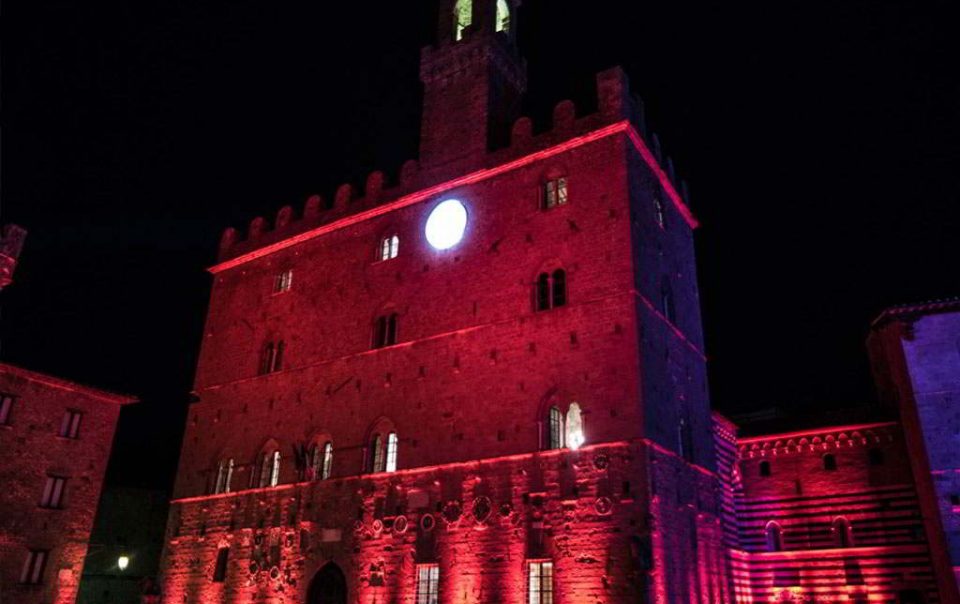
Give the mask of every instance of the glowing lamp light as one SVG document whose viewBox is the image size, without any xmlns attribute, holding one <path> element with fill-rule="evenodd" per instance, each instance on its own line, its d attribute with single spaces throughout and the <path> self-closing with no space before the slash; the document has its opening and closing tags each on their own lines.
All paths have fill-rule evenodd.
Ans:
<svg viewBox="0 0 960 604">
<path fill-rule="evenodd" d="M 129 557 L 125 555 L 118 556 L 117 565 L 120 571 L 125 571 L 129 564 Z"/>
<path fill-rule="evenodd" d="M 437 205 L 431 212 L 426 222 L 425 233 L 428 243 L 437 250 L 446 250 L 458 244 L 462 239 L 465 231 L 467 220 L 467 214 L 466 209 L 460 201 L 455 199 L 448 199 Z"/>
</svg>

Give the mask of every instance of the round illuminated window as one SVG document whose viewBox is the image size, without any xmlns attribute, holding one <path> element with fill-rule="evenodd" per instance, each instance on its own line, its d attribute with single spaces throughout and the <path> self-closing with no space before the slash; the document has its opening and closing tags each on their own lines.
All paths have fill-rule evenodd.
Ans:
<svg viewBox="0 0 960 604">
<path fill-rule="evenodd" d="M 427 240 L 434 249 L 443 250 L 448 249 L 459 243 L 463 237 L 467 221 L 467 213 L 465 207 L 458 199 L 448 199 L 438 204 L 431 212 L 426 222 L 425 233 Z"/>
</svg>

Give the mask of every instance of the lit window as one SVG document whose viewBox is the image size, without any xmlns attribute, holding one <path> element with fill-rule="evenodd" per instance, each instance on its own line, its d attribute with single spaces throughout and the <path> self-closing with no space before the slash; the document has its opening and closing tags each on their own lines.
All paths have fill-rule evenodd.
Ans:
<svg viewBox="0 0 960 604">
<path fill-rule="evenodd" d="M 454 39 L 457 41 L 462 40 L 464 32 L 472 23 L 472 15 L 473 9 L 472 4 L 472 0 L 458 0 L 455 4 L 453 12 L 454 28 Z"/>
<path fill-rule="evenodd" d="M 507 0 L 498 0 L 497 4 L 496 21 L 496 31 L 508 32 L 510 28 L 510 9 Z"/>
<path fill-rule="evenodd" d="M 578 449 L 585 441 L 581 411 L 578 403 L 572 403 L 569 408 L 566 416 L 565 429 L 565 442 L 567 447 L 574 450 Z"/>
<path fill-rule="evenodd" d="M 321 465 L 320 479 L 323 480 L 330 478 L 332 469 L 333 453 L 333 447 L 331 442 L 326 442 L 323 448 L 322 467 Z"/>
<path fill-rule="evenodd" d="M 416 604 L 438 604 L 439 600 L 438 581 L 439 583 L 439 566 L 436 564 L 418 564 L 417 570 Z"/>
<path fill-rule="evenodd" d="M 837 470 L 837 464 L 836 459 L 834 455 L 830 453 L 823 455 L 822 459 L 823 469 L 826 471 L 833 471 Z"/>
<path fill-rule="evenodd" d="M 314 445 L 311 455 L 310 470 L 308 480 L 324 480 L 329 478 L 332 466 L 333 448 L 331 442 L 327 442 L 321 446 L 318 444 Z"/>
<path fill-rule="evenodd" d="M 372 442 L 372 455 L 371 472 L 376 473 L 383 472 L 385 459 L 384 460 L 383 442 L 381 436 L 377 433 Z"/>
<path fill-rule="evenodd" d="M 769 522 L 766 527 L 765 531 L 767 551 L 774 552 L 778 552 L 783 550 L 783 541 L 782 530 L 779 524 L 775 522 Z"/>
<path fill-rule="evenodd" d="M 549 209 L 557 206 L 566 204 L 567 200 L 567 178 L 557 178 L 544 183 L 542 191 L 542 200 L 541 204 L 543 209 Z"/>
<path fill-rule="evenodd" d="M 215 494 L 228 493 L 231 491 L 231 484 L 234 467 L 234 461 L 232 457 L 228 459 L 222 460 L 218 463 L 218 469 L 214 492 Z"/>
<path fill-rule="evenodd" d="M 528 604 L 553 604 L 553 565 L 551 561 L 532 561 L 528 563 Z"/>
<path fill-rule="evenodd" d="M 0 425 L 9 425 L 10 421 L 11 413 L 15 398 L 11 395 L 0 393 Z"/>
<path fill-rule="evenodd" d="M 374 325 L 373 348 L 381 348 L 397 344 L 397 331 L 398 317 L 396 313 L 392 313 L 378 317 Z"/>
<path fill-rule="evenodd" d="M 564 306 L 567 300 L 566 287 L 566 277 L 564 269 L 557 269 L 550 273 L 545 272 L 539 274 L 536 283 L 535 303 L 537 311 L 550 310 L 548 309 Z"/>
<path fill-rule="evenodd" d="M 68 409 L 65 413 L 62 420 L 59 432 L 59 436 L 67 438 L 75 439 L 79 438 L 79 430 L 82 417 L 82 412 Z"/>
<path fill-rule="evenodd" d="M 396 432 L 392 432 L 388 434 L 386 446 L 385 467 L 385 472 L 395 472 L 397 468 L 398 438 Z"/>
<path fill-rule="evenodd" d="M 382 261 L 391 259 L 397 257 L 399 246 L 399 238 L 396 234 L 386 237 L 381 240 L 379 252 L 379 259 Z"/>
<path fill-rule="evenodd" d="M 274 277 L 274 293 L 281 293 L 290 290 L 292 283 L 292 270 L 285 270 Z"/>
<path fill-rule="evenodd" d="M 559 408 L 555 407 L 551 407 L 549 411 L 549 434 L 548 449 L 558 449 L 564 446 L 563 440 L 564 436 L 563 415 Z"/>
<path fill-rule="evenodd" d="M 57 476 L 48 475 L 45 484 L 39 505 L 43 508 L 54 509 L 59 509 L 62 505 L 62 500 L 66 482 L 66 478 Z"/>
<path fill-rule="evenodd" d="M 262 488 L 267 487 L 275 487 L 279 482 L 279 477 L 281 458 L 280 452 L 277 450 L 266 453 L 262 456 L 258 486 Z"/>
<path fill-rule="evenodd" d="M 848 520 L 843 517 L 837 517 L 833 522 L 832 527 L 834 546 L 841 548 L 851 547 L 853 545 L 852 540 L 852 529 Z"/>
<path fill-rule="evenodd" d="M 20 577 L 20 583 L 35 585 L 42 584 L 45 567 L 49 552 L 46 550 L 30 550 L 25 560 Z"/>
<path fill-rule="evenodd" d="M 285 344 L 283 340 L 276 342 L 268 342 L 264 347 L 261 356 L 260 375 L 267 374 L 279 371 L 282 367 L 283 357 L 285 349 Z"/>
<path fill-rule="evenodd" d="M 217 582 L 224 582 L 226 577 L 227 565 L 229 554 L 229 547 L 220 547 L 218 551 L 214 573 L 212 581 Z"/>
</svg>

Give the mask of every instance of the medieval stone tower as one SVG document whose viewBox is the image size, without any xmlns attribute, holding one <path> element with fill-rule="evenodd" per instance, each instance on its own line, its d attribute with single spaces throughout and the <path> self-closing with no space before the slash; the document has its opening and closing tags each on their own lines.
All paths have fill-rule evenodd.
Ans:
<svg viewBox="0 0 960 604">
<path fill-rule="evenodd" d="M 329 203 L 313 196 L 299 213 L 283 207 L 272 223 L 256 218 L 243 238 L 230 228 L 222 240 L 196 379 L 164 554 L 164 602 L 185 602 L 510 602 L 514 603 L 723 602 L 733 599 L 726 587 L 693 245 L 696 222 L 646 133 L 623 72 L 615 68 L 597 75 L 598 113 L 578 116 L 569 100 L 556 105 L 551 129 L 537 134 L 518 112 L 527 69 L 517 50 L 516 0 L 443 0 L 436 44 L 422 51 L 421 79 L 425 87 L 420 160 L 406 162 L 395 179 L 372 172 L 361 193 L 344 184 Z"/>
</svg>

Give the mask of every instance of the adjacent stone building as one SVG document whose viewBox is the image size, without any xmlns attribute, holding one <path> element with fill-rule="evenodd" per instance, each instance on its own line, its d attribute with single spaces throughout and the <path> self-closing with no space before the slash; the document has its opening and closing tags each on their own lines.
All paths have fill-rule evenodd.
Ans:
<svg viewBox="0 0 960 604">
<path fill-rule="evenodd" d="M 111 393 L 0 362 L 0 478 L 0 602 L 12 604 L 72 604 L 75 600 L 94 517 L 121 407 L 135 401 L 130 397 Z"/>
<path fill-rule="evenodd" d="M 886 310 L 874 321 L 868 343 L 881 401 L 897 412 L 901 419 L 909 457 L 919 493 L 925 531 L 934 550 L 941 553 L 934 559 L 942 591 L 957 601 L 960 582 L 960 298 L 896 307 Z"/>
</svg>

